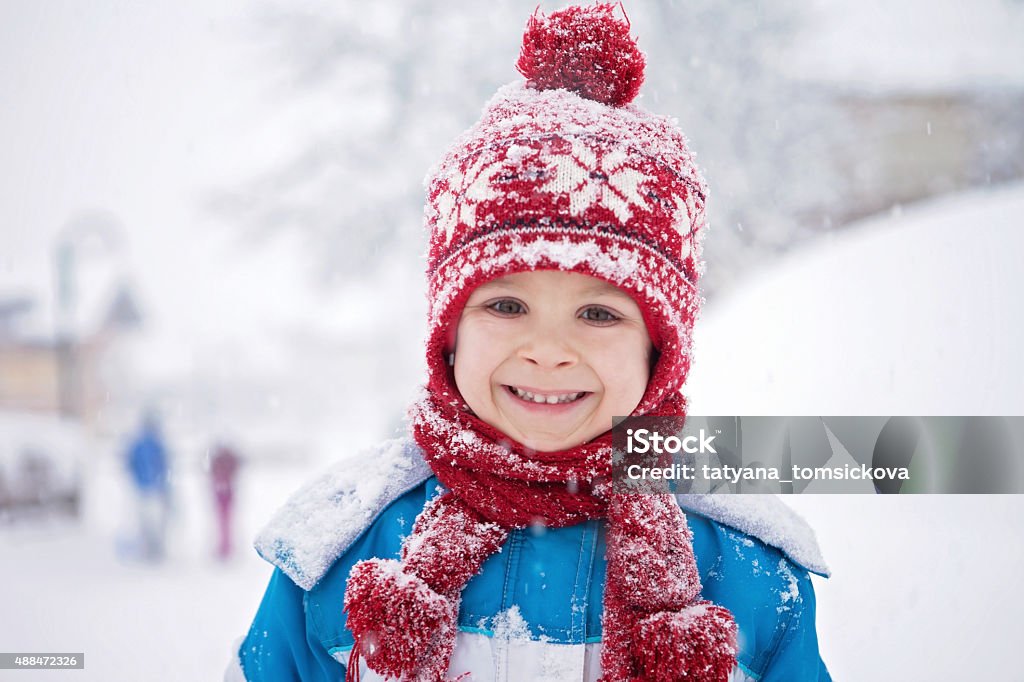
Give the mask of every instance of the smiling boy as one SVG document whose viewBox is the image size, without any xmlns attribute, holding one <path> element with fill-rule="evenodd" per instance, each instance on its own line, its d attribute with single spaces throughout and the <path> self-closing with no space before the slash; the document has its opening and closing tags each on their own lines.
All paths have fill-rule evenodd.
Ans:
<svg viewBox="0 0 1024 682">
<path fill-rule="evenodd" d="M 818 653 L 809 570 L 825 573 L 810 530 L 771 496 L 750 500 L 619 493 L 611 484 L 611 422 L 614 415 L 686 415 L 686 402 L 680 392 L 689 369 L 692 328 L 699 306 L 700 240 L 706 228 L 704 182 L 675 122 L 632 105 L 643 77 L 644 59 L 614 5 L 592 5 L 530 18 L 518 67 L 527 80 L 498 90 L 477 124 L 456 141 L 427 180 L 429 330 L 426 391 L 411 409 L 411 436 L 385 443 L 300 490 L 257 539 L 257 551 L 277 568 L 228 678 L 252 680 L 539 680 L 799 682 L 830 679 Z"/>
<path fill-rule="evenodd" d="M 590 440 L 608 430 L 613 416 L 630 414 L 642 398 L 649 376 L 652 346 L 639 306 L 627 293 L 602 280 L 575 273 L 549 270 L 518 273 L 489 281 L 474 290 L 462 312 L 454 346 L 454 379 L 460 393 L 475 415 L 519 443 L 539 451 L 560 451 Z"/>
</svg>

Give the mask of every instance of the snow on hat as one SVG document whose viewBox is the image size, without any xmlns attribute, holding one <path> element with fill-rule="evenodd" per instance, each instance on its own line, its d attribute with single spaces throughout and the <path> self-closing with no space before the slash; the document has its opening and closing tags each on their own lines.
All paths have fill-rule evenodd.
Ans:
<svg viewBox="0 0 1024 682">
<path fill-rule="evenodd" d="M 697 287 L 700 268 L 700 240 L 706 228 L 705 206 L 706 186 L 675 120 L 648 112 L 632 103 L 642 83 L 645 59 L 629 32 L 628 22 L 615 16 L 615 4 L 572 6 L 545 16 L 536 12 L 528 22 L 517 67 L 527 80 L 502 87 L 485 106 L 481 119 L 456 140 L 426 179 L 425 224 L 430 233 L 427 258 L 430 331 L 427 347 L 431 387 L 447 392 L 453 391 L 445 357 L 447 343 L 471 292 L 486 281 L 527 270 L 552 269 L 581 273 L 602 279 L 628 292 L 639 305 L 659 358 L 636 414 L 648 412 L 681 387 L 689 370 L 692 327 L 701 302 Z"/>
</svg>

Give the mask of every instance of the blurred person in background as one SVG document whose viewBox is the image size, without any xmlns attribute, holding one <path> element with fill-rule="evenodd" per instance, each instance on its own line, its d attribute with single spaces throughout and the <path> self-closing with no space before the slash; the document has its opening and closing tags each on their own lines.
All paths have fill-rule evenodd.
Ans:
<svg viewBox="0 0 1024 682">
<path fill-rule="evenodd" d="M 165 553 L 165 538 L 169 507 L 168 454 L 161 432 L 159 419 L 155 412 L 146 411 L 138 432 L 129 445 L 125 455 L 126 465 L 136 492 L 138 516 L 138 555 L 144 560 L 161 561 Z"/>
<path fill-rule="evenodd" d="M 240 458 L 233 449 L 224 443 L 220 443 L 216 446 L 211 455 L 209 461 L 210 478 L 215 499 L 219 540 L 216 555 L 219 559 L 224 560 L 228 559 L 232 553 L 231 530 L 231 513 L 232 509 L 236 475 L 240 462 Z"/>
</svg>

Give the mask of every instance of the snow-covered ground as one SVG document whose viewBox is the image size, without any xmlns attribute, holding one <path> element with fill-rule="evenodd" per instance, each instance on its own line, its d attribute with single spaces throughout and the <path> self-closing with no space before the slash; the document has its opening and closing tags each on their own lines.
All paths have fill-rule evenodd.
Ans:
<svg viewBox="0 0 1024 682">
<path fill-rule="evenodd" d="M 1019 377 L 1024 376 L 1024 307 L 1019 303 L 1024 281 L 1019 255 L 1024 252 L 1024 183 L 941 198 L 861 223 L 840 234 L 832 234 L 759 273 L 751 273 L 741 289 L 706 310 L 695 331 L 695 361 L 687 389 L 693 414 L 752 415 L 1024 415 L 1024 394 Z"/>
<path fill-rule="evenodd" d="M 232 642 L 247 631 L 272 570 L 253 551 L 250 540 L 269 515 L 310 472 L 301 469 L 264 466 L 240 471 L 237 555 L 227 563 L 214 560 L 213 511 L 208 479 L 199 467 L 174 473 L 174 507 L 169 533 L 169 555 L 165 563 L 152 565 L 124 559 L 134 517 L 133 499 L 127 482 L 112 453 L 99 453 L 85 468 L 84 518 L 78 523 L 55 519 L 0 529 L 0 592 L 3 604 L 0 620 L 0 649 L 9 652 L 85 652 L 85 670 L 20 673 L 0 671 L 0 679 L 20 679 L 26 675 L 49 679 L 112 681 L 170 681 L 220 679 L 229 659 Z"/>
<path fill-rule="evenodd" d="M 765 271 L 751 276 L 743 288 L 707 310 L 695 333 L 695 363 L 687 391 L 694 415 L 915 415 L 1024 414 L 1024 360 L 1018 350 L 1024 343 L 1024 309 L 1018 301 L 1024 284 L 1019 255 L 1024 251 L 1024 184 L 938 199 L 893 215 L 871 219 L 797 253 Z M 813 524 L 834 577 L 815 580 L 819 610 L 818 628 L 823 656 L 837 680 L 930 680 L 1015 679 L 1020 676 L 1011 632 L 1018 631 L 1024 596 L 1017 586 L 1024 548 L 1018 521 L 1024 517 L 1024 496 L 927 496 L 800 495 L 785 498 Z"/>
<path fill-rule="evenodd" d="M 1020 673 L 1014 632 L 1019 632 L 1024 597 L 1018 587 L 1020 568 L 1024 563 L 1024 546 L 1019 527 L 1024 511 L 1024 495 L 921 495 L 915 496 L 795 495 L 784 500 L 811 522 L 833 574 L 829 580 L 813 577 L 818 607 L 817 625 L 822 655 L 836 680 L 895 682 L 911 680 L 947 681 L 1019 679 Z"/>
</svg>

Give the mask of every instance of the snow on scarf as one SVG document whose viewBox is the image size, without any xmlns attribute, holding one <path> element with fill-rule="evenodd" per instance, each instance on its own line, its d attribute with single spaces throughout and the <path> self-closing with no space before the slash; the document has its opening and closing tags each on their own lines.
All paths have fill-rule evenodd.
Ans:
<svg viewBox="0 0 1024 682">
<path fill-rule="evenodd" d="M 479 571 L 485 559 L 501 547 L 510 529 L 534 526 L 560 527 L 600 517 L 608 520 L 607 567 L 603 620 L 602 681 L 725 681 L 735 664 L 736 626 L 728 610 L 699 599 L 701 586 L 685 516 L 672 495 L 618 494 L 611 489 L 611 432 L 585 444 L 558 452 L 535 452 L 513 442 L 489 425 L 429 394 L 413 408 L 415 437 L 432 469 L 449 491 L 432 501 L 420 514 L 402 548 L 401 560 L 370 559 L 356 564 L 349 575 L 344 604 L 355 641 L 346 680 L 357 681 L 360 656 L 376 673 L 408 682 L 444 682 L 454 646 L 460 593 L 470 578 Z M 685 399 L 674 393 L 653 414 L 684 415 Z"/>
</svg>

